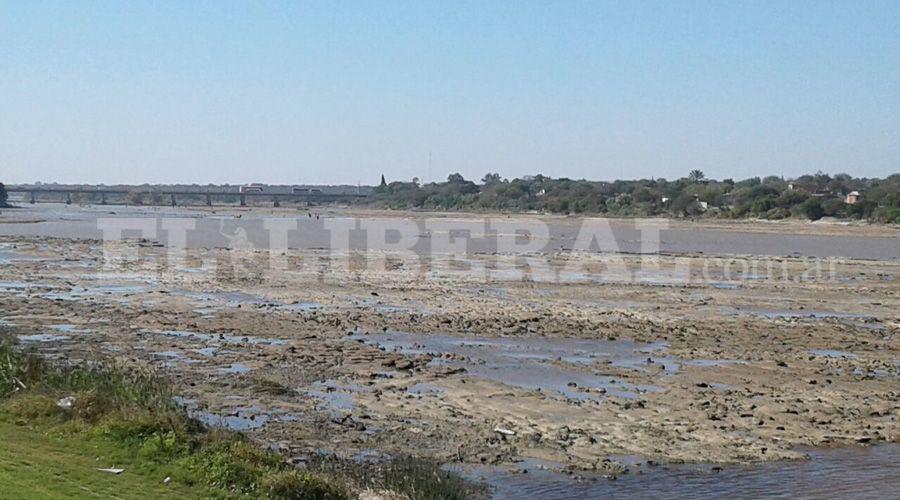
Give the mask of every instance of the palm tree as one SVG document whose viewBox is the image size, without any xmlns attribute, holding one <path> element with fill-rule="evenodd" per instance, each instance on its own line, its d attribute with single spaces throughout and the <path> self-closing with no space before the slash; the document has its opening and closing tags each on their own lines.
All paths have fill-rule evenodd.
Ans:
<svg viewBox="0 0 900 500">
<path fill-rule="evenodd" d="M 703 181 L 705 178 L 705 174 L 700 170 L 694 169 L 696 170 L 692 170 L 689 174 L 689 178 L 693 183 L 697 183 Z"/>
</svg>

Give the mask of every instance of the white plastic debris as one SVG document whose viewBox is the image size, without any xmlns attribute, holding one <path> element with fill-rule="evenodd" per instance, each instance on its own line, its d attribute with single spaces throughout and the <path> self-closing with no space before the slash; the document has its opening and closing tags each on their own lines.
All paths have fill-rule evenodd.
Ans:
<svg viewBox="0 0 900 500">
<path fill-rule="evenodd" d="M 124 469 L 114 468 L 99 468 L 96 470 L 103 472 L 105 472 L 113 474 L 118 475 L 124 472 Z"/>
<path fill-rule="evenodd" d="M 513 436 L 516 435 L 516 432 L 512 430 L 498 427 L 493 430 L 496 432 L 505 435 L 509 436 Z"/>
<path fill-rule="evenodd" d="M 64 410 L 71 410 L 75 402 L 75 397 L 70 396 L 59 399 L 57 402 L 58 407 Z"/>
<path fill-rule="evenodd" d="M 169 484 L 172 480 L 170 476 L 168 476 L 163 480 L 164 484 Z"/>
</svg>

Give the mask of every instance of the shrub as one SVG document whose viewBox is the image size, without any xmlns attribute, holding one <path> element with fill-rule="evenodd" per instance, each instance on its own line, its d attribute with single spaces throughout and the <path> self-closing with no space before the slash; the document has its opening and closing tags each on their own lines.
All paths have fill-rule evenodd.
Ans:
<svg viewBox="0 0 900 500">
<path fill-rule="evenodd" d="M 836 217 L 843 217 L 846 213 L 846 209 L 848 205 L 843 201 L 839 199 L 834 198 L 823 201 L 821 205 L 825 216 Z"/>
<path fill-rule="evenodd" d="M 824 215 L 824 211 L 819 201 L 813 198 L 810 198 L 802 203 L 794 207 L 793 213 L 797 215 L 803 216 L 813 221 L 820 219 Z"/>
<path fill-rule="evenodd" d="M 58 407 L 55 399 L 46 395 L 34 394 L 21 394 L 11 398 L 3 404 L 3 409 L 13 416 L 28 419 L 43 418 L 61 414 L 61 409 Z"/>
<path fill-rule="evenodd" d="M 235 438 L 215 444 L 210 444 L 178 461 L 181 476 L 176 478 L 189 484 L 198 484 L 240 493 L 249 493 L 259 490 L 259 479 L 270 472 L 277 471 L 283 461 L 277 455 L 253 446 L 241 440 Z"/>
<path fill-rule="evenodd" d="M 345 491 L 330 483 L 313 475 L 295 470 L 286 470 L 269 474 L 262 479 L 262 491 L 268 498 L 290 500 L 342 500 L 350 497 Z"/>
</svg>

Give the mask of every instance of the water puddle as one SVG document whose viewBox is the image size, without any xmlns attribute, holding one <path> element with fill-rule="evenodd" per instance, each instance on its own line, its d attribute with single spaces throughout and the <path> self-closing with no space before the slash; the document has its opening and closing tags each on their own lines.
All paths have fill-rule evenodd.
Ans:
<svg viewBox="0 0 900 500">
<path fill-rule="evenodd" d="M 0 293 L 8 293 L 21 294 L 24 292 L 34 289 L 51 289 L 55 287 L 45 283 L 22 282 L 16 281 L 0 281 Z"/>
<path fill-rule="evenodd" d="M 0 250 L 0 265 L 11 265 L 17 262 L 42 262 L 56 259 L 54 257 L 40 256 L 32 255 L 10 250 Z"/>
<path fill-rule="evenodd" d="M 323 305 L 315 302 L 306 302 L 301 301 L 292 303 L 279 305 L 277 309 L 293 312 L 307 312 L 316 311 L 325 307 Z"/>
<path fill-rule="evenodd" d="M 856 313 L 848 313 L 832 311 L 814 310 L 767 309 L 753 308 L 736 308 L 731 311 L 735 314 L 761 316 L 770 319 L 813 319 L 817 320 L 828 319 L 852 319 L 873 320 L 876 319 L 869 315 Z"/>
<path fill-rule="evenodd" d="M 321 404 L 318 409 L 328 411 L 333 414 L 342 414 L 351 412 L 356 406 L 354 395 L 365 390 L 357 384 L 342 384 L 333 380 L 317 381 L 312 388 L 306 391 L 308 395 L 318 400 Z"/>
<path fill-rule="evenodd" d="M 427 354 L 434 357 L 432 363 L 465 369 L 469 375 L 528 390 L 534 390 L 576 401 L 601 401 L 605 395 L 633 398 L 644 392 L 656 390 L 655 386 L 636 386 L 599 373 L 592 367 L 607 364 L 622 367 L 641 369 L 656 363 L 670 371 L 678 367 L 667 358 L 651 358 L 652 353 L 665 349 L 663 344 L 639 344 L 627 341 L 567 339 L 458 337 L 440 334 L 416 335 L 399 332 L 386 332 L 366 335 L 351 335 L 349 339 L 360 340 L 385 350 L 411 355 Z"/>
<path fill-rule="evenodd" d="M 49 328 L 65 333 L 70 334 L 77 334 L 90 333 L 92 330 L 80 328 L 76 325 L 72 324 L 57 324 L 55 325 L 50 325 Z"/>
<path fill-rule="evenodd" d="M 202 315 L 209 315 L 223 308 L 242 308 L 247 306 L 259 308 L 272 308 L 292 312 L 310 312 L 324 308 L 324 305 L 315 302 L 303 301 L 298 301 L 287 303 L 275 300 L 271 300 L 252 294 L 240 291 L 218 292 L 196 292 L 181 290 L 176 290 L 171 293 L 194 300 L 204 305 L 194 310 Z"/>
<path fill-rule="evenodd" d="M 858 357 L 855 354 L 845 351 L 826 349 L 809 349 L 807 352 L 816 356 L 820 356 L 829 358 L 846 359 L 854 359 Z"/>
<path fill-rule="evenodd" d="M 223 415 L 205 411 L 200 411 L 190 412 L 191 416 L 199 420 L 207 426 L 214 427 L 224 428 L 235 431 L 245 431 L 257 429 L 263 427 L 271 419 L 270 415 L 261 412 L 260 408 L 255 407 L 240 408 L 229 414 Z"/>
<path fill-rule="evenodd" d="M 152 352 L 151 354 L 158 357 L 170 359 L 184 359 L 180 352 L 173 351 L 163 351 L 159 352 Z"/>
<path fill-rule="evenodd" d="M 217 370 L 221 373 L 238 374 L 243 374 L 252 371 L 252 368 L 246 365 L 239 363 L 233 363 L 229 366 L 220 368 Z"/>
<path fill-rule="evenodd" d="M 256 405 L 236 407 L 226 412 L 214 412 L 201 409 L 199 400 L 178 396 L 173 397 L 175 403 L 185 408 L 190 416 L 210 427 L 223 428 L 234 431 L 248 431 L 260 428 L 271 422 L 291 422 L 299 420 L 298 416 L 288 414 L 280 409 L 266 411 Z M 232 401 L 240 401 L 244 398 L 237 396 L 230 396 L 225 399 Z"/>
<path fill-rule="evenodd" d="M 147 290 L 147 286 L 143 285 L 130 285 L 109 284 L 87 287 L 76 287 L 66 291 L 53 292 L 42 294 L 41 297 L 49 300 L 70 301 L 77 301 L 107 295 L 120 295 L 126 297 L 137 294 L 143 293 Z"/>
<path fill-rule="evenodd" d="M 19 335 L 18 338 L 21 342 L 32 343 L 42 343 L 69 340 L 69 337 L 65 335 L 43 334 L 34 334 L 30 335 Z"/>
<path fill-rule="evenodd" d="M 411 394 L 420 395 L 439 395 L 444 393 L 445 391 L 439 387 L 432 384 L 426 383 L 418 383 L 411 386 L 407 389 L 407 393 Z"/>
<path fill-rule="evenodd" d="M 205 348 L 192 349 L 192 351 L 206 357 L 210 357 L 214 356 L 221 350 L 217 347 L 207 347 Z"/>
<path fill-rule="evenodd" d="M 887 444 L 872 447 L 808 450 L 809 460 L 765 463 L 744 466 L 682 465 L 649 466 L 637 463 L 628 466 L 631 472 L 612 481 L 592 473 L 566 474 L 540 463 L 526 462 L 505 467 L 469 466 L 449 466 L 445 468 L 490 485 L 494 499 L 540 498 L 546 500 L 581 498 L 659 498 L 663 499 L 704 498 L 900 498 L 900 444 Z"/>
<path fill-rule="evenodd" d="M 204 342 L 234 344 L 269 345 L 274 346 L 281 345 L 285 345 L 286 341 L 279 339 L 273 339 L 249 336 L 243 336 L 227 334 L 202 333 L 198 332 L 174 330 L 169 331 L 147 332 L 153 334 L 179 338 L 189 338 Z"/>
</svg>

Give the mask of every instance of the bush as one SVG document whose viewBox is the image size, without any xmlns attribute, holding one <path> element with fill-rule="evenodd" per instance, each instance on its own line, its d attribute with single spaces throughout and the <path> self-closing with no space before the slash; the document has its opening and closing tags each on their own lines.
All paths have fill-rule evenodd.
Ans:
<svg viewBox="0 0 900 500">
<path fill-rule="evenodd" d="M 58 407 L 55 399 L 45 395 L 33 394 L 22 394 L 11 398 L 3 404 L 3 410 L 16 417 L 24 418 L 29 420 L 34 419 L 49 417 L 60 414 L 62 410 Z"/>
<path fill-rule="evenodd" d="M 290 500 L 342 500 L 350 497 L 346 492 L 334 485 L 322 479 L 306 473 L 295 470 L 287 470 L 272 473 L 264 477 L 262 481 L 262 492 L 268 498 Z"/>
<path fill-rule="evenodd" d="M 881 207 L 874 212 L 874 217 L 877 221 L 887 223 L 900 223 L 900 208 L 892 207 Z"/>
<path fill-rule="evenodd" d="M 758 199 L 753 202 L 751 207 L 751 211 L 756 214 L 765 214 L 775 206 L 775 196 L 767 195 L 763 197 Z"/>
<path fill-rule="evenodd" d="M 769 210 L 765 215 L 766 219 L 771 220 L 781 220 L 790 217 L 790 212 L 787 208 L 778 207 Z"/>
<path fill-rule="evenodd" d="M 176 478 L 188 484 L 201 484 L 208 487 L 241 493 L 250 493 L 258 490 L 260 478 L 279 469 L 283 462 L 277 455 L 253 446 L 241 440 L 235 438 L 206 446 L 194 453 L 178 461 L 181 476 Z"/>
<path fill-rule="evenodd" d="M 846 210 L 848 206 L 845 202 L 839 199 L 834 198 L 823 201 L 821 205 L 825 216 L 834 217 L 842 217 L 846 215 Z"/>
<path fill-rule="evenodd" d="M 821 204 L 817 199 L 810 198 L 793 208 L 795 209 L 791 211 L 796 215 L 803 216 L 813 221 L 821 219 L 824 214 L 824 210 Z"/>
</svg>

